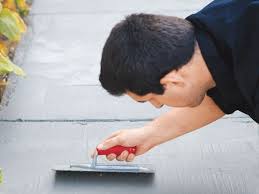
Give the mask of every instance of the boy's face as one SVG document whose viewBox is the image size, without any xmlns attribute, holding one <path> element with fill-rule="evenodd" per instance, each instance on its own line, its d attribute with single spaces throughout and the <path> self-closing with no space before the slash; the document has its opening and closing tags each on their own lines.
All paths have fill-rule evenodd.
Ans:
<svg viewBox="0 0 259 194">
<path fill-rule="evenodd" d="M 204 94 L 196 94 L 198 93 L 194 91 L 184 92 L 186 91 L 178 92 L 177 94 L 177 90 L 175 93 L 175 88 L 170 88 L 165 90 L 164 94 L 161 95 L 150 93 L 144 96 L 139 96 L 131 92 L 127 92 L 127 95 L 131 97 L 134 100 L 141 103 L 146 102 L 150 102 L 153 106 L 157 108 L 161 108 L 164 105 L 172 107 L 193 107 L 197 106 L 201 103 L 205 96 L 205 92 Z"/>
<path fill-rule="evenodd" d="M 160 108 L 165 105 L 172 107 L 195 107 L 200 105 L 206 94 L 206 91 L 197 77 L 197 75 L 189 75 L 181 71 L 173 71 L 160 80 L 160 82 L 164 88 L 164 94 L 160 95 L 152 93 L 142 96 L 140 96 L 129 91 L 127 91 L 127 95 L 131 97 L 134 100 L 138 102 L 150 102 L 155 108 Z"/>
</svg>

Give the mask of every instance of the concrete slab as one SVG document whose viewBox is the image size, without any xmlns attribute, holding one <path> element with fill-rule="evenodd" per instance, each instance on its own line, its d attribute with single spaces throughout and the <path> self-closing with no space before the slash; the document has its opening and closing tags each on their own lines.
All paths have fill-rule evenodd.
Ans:
<svg viewBox="0 0 259 194">
<path fill-rule="evenodd" d="M 99 141 L 115 130 L 123 128 L 130 128 L 144 126 L 144 122 L 116 122 L 94 123 L 62 122 L 58 123 L 52 122 L 1 122 L 0 131 L 0 164 L 4 174 L 4 182 L 0 187 L 0 193 L 10 194 L 17 193 L 29 194 L 33 193 L 47 193 L 51 194 L 62 193 L 128 193 L 180 193 L 205 194 L 209 193 L 220 194 L 239 194 L 256 193 L 258 182 L 258 159 L 259 143 L 257 126 L 253 123 L 247 122 L 242 122 L 238 119 L 224 119 L 207 127 L 164 144 L 137 158 L 134 163 L 143 164 L 152 164 L 156 171 L 155 176 L 135 175 L 101 174 L 63 173 L 56 174 L 50 170 L 53 165 L 74 162 L 90 161 L 89 153 Z M 99 162 L 107 162 L 104 158 L 100 158 Z"/>
</svg>

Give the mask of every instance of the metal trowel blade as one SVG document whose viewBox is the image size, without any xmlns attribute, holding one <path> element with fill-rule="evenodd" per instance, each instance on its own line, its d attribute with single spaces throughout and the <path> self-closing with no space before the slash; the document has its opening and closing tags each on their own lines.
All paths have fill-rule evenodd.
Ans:
<svg viewBox="0 0 259 194">
<path fill-rule="evenodd" d="M 136 165 L 111 165 L 99 164 L 95 166 L 92 166 L 94 165 L 87 163 L 83 163 L 85 164 L 78 164 L 62 165 L 58 165 L 53 168 L 54 171 L 62 171 L 81 172 L 99 172 L 110 173 L 108 172 L 117 173 L 154 173 L 154 171 L 151 167 L 150 169 L 150 165 L 140 165 L 142 166 Z"/>
</svg>

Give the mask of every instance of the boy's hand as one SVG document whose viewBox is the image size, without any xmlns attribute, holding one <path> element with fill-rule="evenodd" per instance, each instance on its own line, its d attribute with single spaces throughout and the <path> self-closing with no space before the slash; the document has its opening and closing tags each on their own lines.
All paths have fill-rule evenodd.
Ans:
<svg viewBox="0 0 259 194">
<path fill-rule="evenodd" d="M 111 154 L 105 157 L 110 161 L 115 159 L 115 158 L 119 161 L 125 161 L 130 162 L 134 160 L 135 156 L 143 154 L 149 150 L 156 145 L 153 138 L 152 137 L 152 128 L 148 127 L 141 127 L 143 128 L 130 129 L 117 131 L 112 134 L 111 136 L 106 139 L 100 144 L 98 145 L 98 149 L 102 149 L 105 150 L 115 146 L 119 145 L 127 147 L 131 147 L 136 146 L 137 149 L 136 154 L 130 154 L 126 151 L 122 151 L 121 155 L 117 156 L 115 154 Z"/>
</svg>

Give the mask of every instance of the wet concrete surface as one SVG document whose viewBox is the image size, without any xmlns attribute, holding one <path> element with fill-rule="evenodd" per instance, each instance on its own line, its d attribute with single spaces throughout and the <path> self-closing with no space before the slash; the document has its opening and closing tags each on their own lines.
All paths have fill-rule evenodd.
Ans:
<svg viewBox="0 0 259 194">
<path fill-rule="evenodd" d="M 191 133 L 155 148 L 146 154 L 136 159 L 135 164 L 150 164 L 157 172 L 153 175 L 116 174 L 84 173 L 55 173 L 50 169 L 57 164 L 69 164 L 75 162 L 87 162 L 91 161 L 89 154 L 101 139 L 115 130 L 127 127 L 130 128 L 142 126 L 145 122 L 59 122 L 1 122 L 0 155 L 0 161 L 4 174 L 4 182 L 0 188 L 1 193 L 130 193 L 134 192 L 139 193 L 233 193 L 255 193 L 258 177 L 258 150 L 259 146 L 257 125 L 253 123 L 241 122 L 239 118 L 231 119 L 224 119 L 207 127 Z M 109 163 L 101 156 L 98 160 L 101 163 Z M 225 128 L 226 124 L 232 128 Z"/>
<path fill-rule="evenodd" d="M 11 76 L 0 110 L 0 166 L 3 170 L 4 181 L 0 186 L 0 194 L 7 194 L 19 193 L 26 194 L 51 194 L 110 193 L 117 194 L 147 193 L 216 194 L 259 194 L 258 184 L 259 150 L 258 125 L 246 116 L 238 112 L 232 115 L 227 116 L 208 126 L 157 147 L 135 160 L 134 164 L 151 164 L 156 171 L 153 176 L 128 174 L 72 173 L 55 173 L 50 169 L 57 164 L 68 164 L 72 162 L 91 162 L 90 155 L 92 150 L 101 140 L 112 132 L 119 129 L 139 127 L 168 109 L 156 110 L 148 104 L 138 104 L 126 97 L 116 98 L 108 95 L 100 86 L 98 79 L 100 57 L 103 44 L 113 25 L 126 15 L 135 12 L 144 12 L 174 15 L 184 17 L 201 8 L 209 1 L 175 1 L 164 0 L 151 2 L 146 0 L 134 1 L 120 1 L 116 0 L 106 1 L 86 1 L 34 0 L 31 14 L 28 18 L 29 30 L 16 52 L 15 62 L 21 65 L 28 74 L 27 78 L 22 79 Z M 108 162 L 101 156 L 99 162 L 112 164 L 117 162 Z"/>
</svg>

